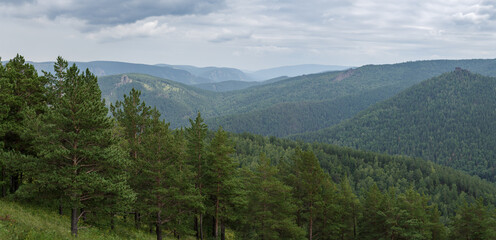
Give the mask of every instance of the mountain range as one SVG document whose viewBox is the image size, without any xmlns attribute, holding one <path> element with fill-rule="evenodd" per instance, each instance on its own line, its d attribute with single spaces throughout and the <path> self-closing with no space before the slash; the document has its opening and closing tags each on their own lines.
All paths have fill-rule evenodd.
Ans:
<svg viewBox="0 0 496 240">
<path fill-rule="evenodd" d="M 122 75 L 100 77 L 100 84 L 102 88 L 103 95 L 109 97 L 113 92 L 115 96 L 107 100 L 111 102 L 130 90 L 131 86 L 142 91 L 147 103 L 163 110 L 162 114 L 171 122 L 171 126 L 176 127 L 187 125 L 188 119 L 194 117 L 199 110 L 210 126 L 215 129 L 220 126 L 229 131 L 238 132 L 249 132 L 265 135 L 270 135 L 282 137 L 326 128 L 352 117 L 361 111 L 378 102 L 385 100 L 406 89 L 426 79 L 451 71 L 457 67 L 461 67 L 470 71 L 490 76 L 496 76 L 496 60 L 433 60 L 384 65 L 369 65 L 347 70 L 321 73 L 298 76 L 234 91 L 220 92 L 207 91 L 168 80 L 155 78 L 140 74 L 126 75 L 135 82 L 130 85 L 121 82 Z M 170 88 L 153 87 L 153 82 L 171 84 L 175 86 L 176 91 L 172 94 Z M 105 83 L 107 79 L 112 79 L 109 83 Z"/>
<path fill-rule="evenodd" d="M 338 70 L 349 68 L 344 66 L 322 65 L 300 65 L 271 68 L 248 73 L 235 68 L 219 67 L 198 67 L 187 65 L 178 65 L 160 64 L 152 65 L 122 62 L 112 61 L 92 61 L 90 62 L 70 62 L 70 64 L 75 64 L 81 69 L 88 69 L 94 74 L 98 76 L 105 76 L 129 73 L 140 73 L 170 80 L 188 85 L 209 84 L 223 82 L 230 82 L 230 89 L 242 89 L 256 84 L 246 84 L 245 82 L 263 81 L 284 76 L 294 76 L 325 71 Z M 38 70 L 40 74 L 44 71 L 49 72 L 53 72 L 53 62 L 29 62 Z"/>
<path fill-rule="evenodd" d="M 383 102 L 377 104 L 358 114 L 352 118 L 330 128 L 311 133 L 307 133 L 294 137 L 302 140 L 324 142 L 390 154 L 400 154 L 423 158 L 473 174 L 492 181 L 496 181 L 496 152 L 494 146 L 496 139 L 496 78 L 483 76 L 458 68 L 453 71 L 422 82 L 410 88 Z"/>
</svg>

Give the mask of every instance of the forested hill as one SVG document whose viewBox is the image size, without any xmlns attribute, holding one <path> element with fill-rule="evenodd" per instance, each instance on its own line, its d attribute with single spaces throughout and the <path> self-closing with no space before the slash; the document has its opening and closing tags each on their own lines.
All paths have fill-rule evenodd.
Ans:
<svg viewBox="0 0 496 240">
<path fill-rule="evenodd" d="M 174 127 L 188 125 L 187 119 L 194 117 L 199 109 L 211 128 L 222 126 L 227 130 L 235 132 L 250 132 L 265 135 L 283 136 L 326 128 L 352 117 L 359 112 L 378 102 L 389 98 L 401 91 L 421 81 L 452 70 L 456 67 L 461 67 L 470 71 L 492 76 L 496 76 L 496 60 L 437 60 L 435 61 L 423 61 L 384 65 L 369 65 L 345 71 L 305 75 L 236 91 L 214 93 L 197 89 L 192 96 L 203 100 L 190 102 L 183 100 L 184 95 L 164 93 L 160 93 L 161 88 L 147 88 L 143 85 L 134 87 L 142 91 L 147 103 L 157 106 Z M 162 105 L 172 102 L 182 102 L 171 108 Z M 110 88 L 102 87 L 102 94 L 108 97 Z M 115 85 L 114 88 L 122 88 L 124 85 Z M 139 81 L 139 76 L 134 76 L 135 81 Z M 122 75 L 113 78 L 120 79 Z M 101 78 L 101 82 L 108 78 Z M 168 108 L 167 112 L 161 110 Z"/>
<path fill-rule="evenodd" d="M 290 160 L 297 149 L 309 150 L 315 153 L 324 171 L 329 174 L 333 181 L 342 182 L 345 178 L 349 181 L 354 192 L 361 197 L 375 184 L 383 191 L 394 188 L 400 192 L 406 191 L 412 187 L 416 191 L 431 196 L 431 201 L 438 205 L 444 216 L 453 216 L 457 206 L 464 197 L 474 198 L 482 196 L 489 202 L 496 203 L 496 185 L 476 176 L 470 176 L 466 173 L 428 161 L 418 158 L 382 154 L 321 143 L 304 143 L 291 140 L 272 137 L 264 137 L 247 133 L 231 135 L 236 149 L 236 158 L 242 167 L 248 167 L 255 166 L 261 154 L 266 155 L 267 158 L 272 159 L 275 165 L 283 165 Z"/>
<path fill-rule="evenodd" d="M 135 88 L 143 92 L 142 98 L 148 104 L 157 108 L 167 120 L 171 122 L 174 128 L 186 124 L 189 118 L 198 112 L 210 112 L 214 111 L 213 103 L 218 101 L 219 95 L 212 92 L 196 88 L 169 80 L 142 74 L 125 74 L 99 77 L 98 82 L 99 86 L 102 92 L 102 98 L 105 98 L 107 104 L 114 103 L 118 100 L 122 100 L 124 95 L 129 93 L 131 89 Z"/>
<path fill-rule="evenodd" d="M 458 69 L 452 72 L 430 79 L 410 88 L 390 99 L 362 112 L 352 119 L 334 127 L 317 132 L 305 134 L 297 137 L 309 141 L 319 141 L 392 154 L 402 154 L 425 158 L 441 164 L 457 168 L 496 182 L 496 152 L 494 146 L 496 139 L 496 78 L 488 77 L 472 73 L 466 70 Z"/>
<path fill-rule="evenodd" d="M 422 61 L 383 65 L 368 65 L 344 71 L 308 75 L 292 78 L 272 84 L 227 93 L 225 97 L 225 103 L 231 103 L 236 106 L 228 109 L 215 119 L 207 119 L 208 124 L 215 127 L 221 125 L 227 130 L 240 133 L 245 131 L 264 135 L 271 135 L 282 137 L 292 134 L 318 130 L 329 127 L 353 116 L 359 112 L 376 103 L 387 99 L 415 84 L 427 79 L 452 70 L 459 67 L 478 73 L 491 76 L 496 76 L 496 60 L 444 60 Z"/>
</svg>

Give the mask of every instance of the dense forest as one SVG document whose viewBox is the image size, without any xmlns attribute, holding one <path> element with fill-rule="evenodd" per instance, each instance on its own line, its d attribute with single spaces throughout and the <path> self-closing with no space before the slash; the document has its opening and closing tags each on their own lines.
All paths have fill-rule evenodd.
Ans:
<svg viewBox="0 0 496 240">
<path fill-rule="evenodd" d="M 24 57 L 18 56 L 0 67 L 0 187 L 2 200 L 47 207 L 63 215 L 70 215 L 70 231 L 75 237 L 89 225 L 112 230 L 120 222 L 133 222 L 134 228 L 154 231 L 158 240 L 166 237 L 206 239 L 490 239 L 496 235 L 496 213 L 493 206 L 496 202 L 496 185 L 456 170 L 417 158 L 379 154 L 319 143 L 312 144 L 250 134 L 233 134 L 220 129 L 209 131 L 201 114 L 197 113 L 186 128 L 172 129 L 158 110 L 142 100 L 141 91 L 132 88 L 120 99 L 107 105 L 98 84 L 98 80 L 89 70 L 83 71 L 59 57 L 55 63 L 54 74 L 49 73 L 39 76 L 33 66 L 24 62 Z M 10 226 L 0 225 L 7 232 L 15 230 L 15 222 Z"/>
<path fill-rule="evenodd" d="M 402 154 L 423 158 L 476 175 L 495 182 L 496 153 L 493 146 L 496 141 L 496 134 L 494 126 L 496 125 L 496 78 L 488 77 L 472 73 L 466 70 L 458 69 L 454 71 L 425 81 L 408 89 L 392 98 L 374 106 L 351 119 L 334 127 L 314 133 L 303 134 L 298 138 L 310 141 L 325 142 L 391 154 Z"/>
<path fill-rule="evenodd" d="M 284 136 L 327 128 L 350 118 L 374 104 L 392 97 L 405 89 L 423 81 L 459 67 L 488 76 L 496 76 L 496 60 L 443 60 L 421 61 L 382 65 L 369 65 L 347 70 L 304 75 L 239 90 L 224 92 L 212 92 L 167 80 L 141 74 L 125 74 L 129 81 L 121 81 L 123 74 L 98 78 L 103 97 L 110 102 L 122 100 L 122 96 L 133 88 L 141 91 L 143 100 L 152 106 L 156 106 L 164 118 L 171 122 L 173 128 L 189 126 L 188 119 L 195 117 L 199 110 L 211 129 L 216 129 L 220 126 L 229 131 L 238 133 L 247 132 L 269 136 Z"/>
</svg>

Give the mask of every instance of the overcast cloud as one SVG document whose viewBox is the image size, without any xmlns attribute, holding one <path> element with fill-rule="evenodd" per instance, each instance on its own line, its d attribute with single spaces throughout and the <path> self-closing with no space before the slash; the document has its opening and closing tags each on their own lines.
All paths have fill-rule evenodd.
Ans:
<svg viewBox="0 0 496 240">
<path fill-rule="evenodd" d="M 25 0 L 0 1 L 0 25 L 3 32 L 0 41 L 0 55 L 4 60 L 12 57 L 19 52 L 28 59 L 38 61 L 53 61 L 59 54 L 71 60 L 87 61 L 96 60 L 111 60 L 148 63 L 188 64 L 202 66 L 213 65 L 252 69 L 294 64 L 313 63 L 356 66 L 371 63 L 392 63 L 412 60 L 435 59 L 496 58 L 496 12 L 495 1 L 455 0 L 431 0 L 427 1 L 411 0 L 353 0 L 349 1 L 327 0 L 209 0 L 205 1 L 191 0 Z"/>
</svg>

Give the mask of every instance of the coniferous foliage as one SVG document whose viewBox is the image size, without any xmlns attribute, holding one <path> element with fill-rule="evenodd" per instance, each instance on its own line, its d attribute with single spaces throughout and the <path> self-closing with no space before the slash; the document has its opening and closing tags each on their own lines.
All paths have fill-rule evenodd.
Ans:
<svg viewBox="0 0 496 240">
<path fill-rule="evenodd" d="M 110 105 L 116 122 L 109 115 L 101 96 L 96 77 L 88 71 L 82 72 L 59 57 L 55 66 L 55 75 L 48 74 L 43 79 L 27 72 L 26 82 L 38 97 L 36 102 L 26 96 L 19 99 L 12 89 L 24 86 L 17 72 L 24 73 L 31 68 L 18 57 L 16 68 L 0 67 L 0 101 L 5 104 L 0 106 L 0 136 L 2 168 L 9 178 L 3 178 L 1 185 L 10 187 L 15 171 L 25 176 L 18 178 L 20 188 L 12 194 L 11 201 L 25 200 L 53 209 L 70 209 L 72 234 L 77 235 L 80 230 L 79 225 L 109 227 L 115 231 L 115 222 L 121 222 L 133 230 L 132 221 L 125 218 L 132 209 L 140 228 L 154 229 L 158 240 L 167 235 L 177 238 L 222 239 L 389 239 L 490 239 L 494 237 L 496 186 L 492 183 L 422 159 L 402 156 L 393 156 L 316 143 L 312 144 L 249 134 L 230 134 L 221 129 L 210 133 L 199 112 L 189 128 L 173 130 L 161 117 L 158 111 L 146 105 L 140 98 L 140 92 L 132 89 L 123 101 Z M 2 223 L 4 217 L 0 215 L 0 228 L 16 229 Z M 16 142 L 9 137 L 11 132 L 17 134 Z M 15 112 L 16 106 L 22 106 L 22 110 Z M 21 120 L 14 123 L 11 119 L 16 117 Z M 17 169 L 10 168 L 14 162 Z"/>
<path fill-rule="evenodd" d="M 108 110 L 102 100 L 96 77 L 88 71 L 81 73 L 75 65 L 67 69 L 67 62 L 59 57 L 55 66 L 57 79 L 54 90 L 57 96 L 47 112 L 38 120 L 42 120 L 44 124 L 33 130 L 35 135 L 38 152 L 38 157 L 27 163 L 32 166 L 35 187 L 55 194 L 55 199 L 71 210 L 71 233 L 77 236 L 79 222 L 87 212 L 114 212 L 125 207 L 129 203 L 134 200 L 134 194 L 127 184 L 127 175 L 124 170 L 127 165 L 127 159 L 117 144 L 116 138 L 112 134 L 113 121 L 108 115 Z"/>
<path fill-rule="evenodd" d="M 40 77 L 33 66 L 25 62 L 24 57 L 18 55 L 8 62 L 4 66 L 0 63 L 0 155 L 2 155 L 0 159 L 0 196 L 5 196 L 9 193 L 14 193 L 20 186 L 25 175 L 20 167 L 22 163 L 20 159 L 32 156 L 36 154 L 33 149 L 33 140 L 23 133 L 27 131 L 25 122 L 29 111 L 34 115 L 38 115 L 45 111 L 47 100 L 47 90 L 45 86 L 48 82 L 48 78 Z"/>
<path fill-rule="evenodd" d="M 254 170 L 245 172 L 248 203 L 249 208 L 246 214 L 248 218 L 245 223 L 248 227 L 245 230 L 246 237 L 251 236 L 257 239 L 302 239 L 305 233 L 303 229 L 296 224 L 296 216 L 297 206 L 294 198 L 292 194 L 292 188 L 284 183 L 280 178 L 279 173 L 279 169 L 275 166 L 271 165 L 271 161 L 262 153 Z"/>
<path fill-rule="evenodd" d="M 184 228 L 180 226 L 181 222 L 186 216 L 190 216 L 193 212 L 192 210 L 201 206 L 201 198 L 195 188 L 193 180 L 193 175 L 189 166 L 187 165 L 184 157 L 183 150 L 179 145 L 184 142 L 178 141 L 169 129 L 169 125 L 159 119 L 160 115 L 156 112 L 152 117 L 150 125 L 143 137 L 143 147 L 145 150 L 142 154 L 141 165 L 142 171 L 141 176 L 146 184 L 141 186 L 143 189 L 139 191 L 142 192 L 143 210 L 150 222 L 154 224 L 156 228 L 157 240 L 163 239 L 162 231 L 163 225 L 169 230 L 181 235 L 188 233 Z"/>
<path fill-rule="evenodd" d="M 190 119 L 191 128 L 186 128 L 185 133 L 187 143 L 186 154 L 188 163 L 192 166 L 194 174 L 194 184 L 201 198 L 201 202 L 203 203 L 206 197 L 205 183 L 205 179 L 208 169 L 206 163 L 207 156 L 206 151 L 206 142 L 207 126 L 204 122 L 199 112 L 195 120 Z M 195 209 L 197 214 L 194 219 L 195 223 L 194 224 L 197 239 L 204 239 L 203 218 L 205 210 L 205 206 L 202 204 Z"/>
<path fill-rule="evenodd" d="M 352 119 L 327 130 L 301 136 L 302 139 L 343 145 L 355 148 L 393 154 L 400 154 L 419 157 L 477 175 L 491 181 L 495 181 L 496 155 L 493 145 L 496 140 L 495 126 L 496 122 L 496 79 L 472 73 L 463 69 L 458 69 L 452 72 L 427 80 L 361 113 Z"/>
<path fill-rule="evenodd" d="M 130 186 L 137 195 L 137 201 L 134 202 L 134 211 L 135 227 L 140 228 L 141 219 L 140 212 L 144 206 L 142 206 L 143 201 L 143 187 L 148 185 L 147 179 L 144 179 L 142 173 L 144 161 L 141 158 L 146 151 L 143 147 L 143 138 L 145 131 L 149 131 L 152 115 L 156 115 L 159 114 L 157 110 L 146 105 L 145 102 L 140 99 L 141 92 L 132 88 L 128 95 L 124 95 L 124 101 L 116 101 L 115 104 L 110 104 L 110 109 L 118 124 L 118 128 L 117 131 L 125 143 L 123 147 L 125 149 L 129 152 L 130 166 L 127 170 L 131 176 L 128 181 Z"/>
</svg>

